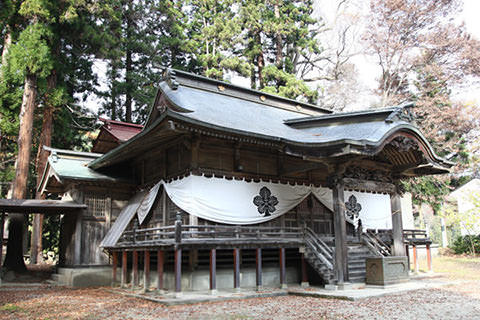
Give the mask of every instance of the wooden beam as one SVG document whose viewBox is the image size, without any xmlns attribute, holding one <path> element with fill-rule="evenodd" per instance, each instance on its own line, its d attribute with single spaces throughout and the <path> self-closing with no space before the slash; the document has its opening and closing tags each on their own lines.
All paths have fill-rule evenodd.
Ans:
<svg viewBox="0 0 480 320">
<path fill-rule="evenodd" d="M 162 291 L 164 286 L 163 284 L 164 270 L 164 251 L 162 250 L 157 250 L 157 290 Z"/>
<path fill-rule="evenodd" d="M 242 144 L 240 143 L 235 143 L 234 150 L 234 157 L 233 162 L 234 160 L 234 166 L 233 171 L 236 172 L 242 172 L 244 168 L 242 167 L 241 162 L 241 158 L 240 149 Z"/>
<path fill-rule="evenodd" d="M 199 167 L 199 154 L 200 144 L 200 140 L 197 136 L 193 135 L 192 137 L 191 156 L 191 168 L 193 172 L 197 172 Z"/>
<path fill-rule="evenodd" d="M 257 248 L 256 251 L 256 289 L 257 291 L 262 289 L 262 250 L 261 248 Z"/>
<path fill-rule="evenodd" d="M 127 282 L 127 262 L 128 264 L 127 255 L 127 251 L 122 251 L 122 272 L 121 283 L 121 287 L 125 287 Z"/>
<path fill-rule="evenodd" d="M 335 268 L 338 284 L 342 284 L 346 281 L 348 281 L 347 258 L 347 243 L 346 234 L 345 211 L 344 188 L 344 184 L 342 179 L 337 179 L 333 186 L 333 194 L 334 216 L 335 244 Z"/>
<path fill-rule="evenodd" d="M 209 271 L 210 279 L 210 290 L 212 293 L 216 291 L 216 249 L 211 249 L 210 252 L 210 267 Z"/>
<path fill-rule="evenodd" d="M 407 259 L 408 272 L 409 271 L 411 270 L 410 265 L 411 261 L 410 260 L 409 245 L 410 244 L 406 244 L 405 246 L 405 250 Z"/>
<path fill-rule="evenodd" d="M 112 254 L 112 285 L 114 285 L 117 280 L 117 272 L 118 256 L 116 251 L 113 251 Z M 0 262 L 1 260 L 1 255 L 0 257 Z"/>
<path fill-rule="evenodd" d="M 136 250 L 134 250 L 132 254 L 132 289 L 134 289 L 137 285 L 138 287 L 138 251 Z"/>
<path fill-rule="evenodd" d="M 279 251 L 279 255 L 280 275 L 280 286 L 282 289 L 286 289 L 287 288 L 286 279 L 286 265 L 285 248 L 280 248 Z"/>
<path fill-rule="evenodd" d="M 401 206 L 401 196 L 396 192 L 391 195 L 391 204 L 392 222 L 393 244 L 393 252 L 392 252 L 394 256 L 404 256 L 406 255 L 405 251 L 403 231 L 402 215 Z"/>
<path fill-rule="evenodd" d="M 182 253 L 182 249 L 178 248 L 175 251 L 175 264 L 174 268 L 175 276 L 175 291 L 177 294 L 181 292 L 181 273 Z"/>
<path fill-rule="evenodd" d="M 419 269 L 419 266 L 417 256 L 417 249 L 416 245 L 412 245 L 413 253 L 414 272 L 417 273 L 418 273 Z"/>
<path fill-rule="evenodd" d="M 81 212 L 80 210 L 76 216 L 75 230 L 74 239 L 74 264 L 76 265 L 80 265 L 81 263 L 81 255 L 82 233 L 82 229 L 83 209 Z"/>
<path fill-rule="evenodd" d="M 234 262 L 234 289 L 239 290 L 240 288 L 240 249 L 236 248 L 234 250 L 233 248 Z"/>
<path fill-rule="evenodd" d="M 344 178 L 345 189 L 350 189 L 364 191 L 393 194 L 395 191 L 395 185 L 391 183 L 385 182 L 381 182 L 366 180 L 351 178 Z"/>
<path fill-rule="evenodd" d="M 432 264 L 431 251 L 430 244 L 426 244 L 426 248 L 427 262 L 427 266 L 428 272 L 432 272 Z"/>
<path fill-rule="evenodd" d="M 143 279 L 144 283 L 144 291 L 147 292 L 149 287 L 150 277 L 150 251 L 146 250 L 145 252 L 144 250 L 144 275 Z"/>
</svg>

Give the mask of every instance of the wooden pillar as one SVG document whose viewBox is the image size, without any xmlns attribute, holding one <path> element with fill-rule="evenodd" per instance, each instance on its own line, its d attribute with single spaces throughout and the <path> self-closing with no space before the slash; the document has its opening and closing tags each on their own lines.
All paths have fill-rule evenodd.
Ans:
<svg viewBox="0 0 480 320">
<path fill-rule="evenodd" d="M 431 255 L 431 251 L 430 244 L 426 244 L 426 250 L 427 260 L 427 264 L 428 272 L 432 272 L 432 266 Z"/>
<path fill-rule="evenodd" d="M 175 251 L 175 290 L 176 294 L 179 294 L 181 291 L 181 273 L 182 253 L 182 249 L 178 248 Z"/>
<path fill-rule="evenodd" d="M 210 252 L 210 289 L 211 293 L 215 293 L 216 291 L 216 249 L 211 249 Z"/>
<path fill-rule="evenodd" d="M 112 285 L 114 285 L 117 280 L 117 272 L 118 256 L 116 251 L 113 251 L 112 254 Z"/>
<path fill-rule="evenodd" d="M 77 214 L 76 219 L 74 235 L 74 265 L 80 265 L 81 263 L 81 254 L 82 232 L 82 226 L 83 214 L 83 210 L 79 210 Z"/>
<path fill-rule="evenodd" d="M 234 262 L 234 289 L 239 290 L 240 290 L 240 249 L 236 248 L 234 250 L 233 248 Z"/>
<path fill-rule="evenodd" d="M 333 195 L 334 217 L 335 243 L 335 268 L 338 284 L 342 284 L 346 281 L 348 281 L 347 256 L 347 238 L 346 234 L 345 211 L 344 188 L 344 184 L 343 180 L 339 178 L 335 182 L 333 186 Z"/>
<path fill-rule="evenodd" d="M 262 288 L 262 250 L 261 248 L 257 248 L 256 251 L 256 290 L 261 290 Z"/>
<path fill-rule="evenodd" d="M 163 286 L 164 268 L 164 251 L 162 250 L 157 250 L 157 290 L 162 291 L 163 291 Z"/>
<path fill-rule="evenodd" d="M 414 269 L 415 273 L 418 273 L 419 269 L 419 267 L 417 257 L 417 249 L 416 245 L 412 245 L 413 251 L 413 257 Z"/>
<path fill-rule="evenodd" d="M 123 251 L 122 254 L 122 270 L 121 283 L 121 287 L 125 287 L 127 282 L 127 261 L 127 251 Z"/>
<path fill-rule="evenodd" d="M 144 251 L 144 275 L 143 279 L 144 285 L 144 291 L 147 292 L 149 287 L 150 277 L 150 251 Z"/>
<path fill-rule="evenodd" d="M 287 288 L 286 279 L 286 265 L 285 248 L 281 248 L 280 247 L 279 252 L 280 276 L 280 286 L 282 289 L 286 289 Z"/>
<path fill-rule="evenodd" d="M 411 270 L 410 265 L 410 259 L 409 246 L 407 243 L 405 246 L 405 250 L 407 258 L 407 262 L 408 270 L 409 271 Z"/>
<path fill-rule="evenodd" d="M 138 287 L 138 251 L 134 250 L 132 254 L 132 289 L 134 289 L 137 285 Z"/>
<path fill-rule="evenodd" d="M 395 193 L 391 195 L 391 204 L 392 222 L 393 244 L 393 256 L 406 256 L 405 250 L 403 232 L 402 214 L 401 207 L 401 198 L 399 193 L 395 191 Z"/>
<path fill-rule="evenodd" d="M 301 264 L 302 278 L 301 287 L 309 287 L 308 275 L 307 270 L 307 264 L 305 258 L 305 254 L 303 253 L 301 253 Z"/>
</svg>

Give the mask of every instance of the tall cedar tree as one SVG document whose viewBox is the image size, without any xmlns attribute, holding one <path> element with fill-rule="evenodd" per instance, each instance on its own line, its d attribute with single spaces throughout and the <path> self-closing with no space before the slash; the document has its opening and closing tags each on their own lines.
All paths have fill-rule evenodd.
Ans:
<svg viewBox="0 0 480 320">
<path fill-rule="evenodd" d="M 30 155 L 33 150 L 37 150 L 36 165 L 37 177 L 42 176 L 47 157 L 42 147 L 51 145 L 53 128 L 68 119 L 68 126 L 61 125 L 62 130 L 61 141 L 57 141 L 57 146 L 71 148 L 71 139 L 77 135 L 75 131 L 82 127 L 81 120 L 72 119 L 75 106 L 71 105 L 74 101 L 74 94 L 93 90 L 94 79 L 89 55 L 96 51 L 100 42 L 99 33 L 93 29 L 97 25 L 82 1 L 41 1 L 23 1 L 12 14 L 22 17 L 22 23 L 16 23 L 12 29 L 12 45 L 9 51 L 8 58 L 2 65 L 4 79 L 9 79 L 0 83 L 0 89 L 8 95 L 0 97 L 0 114 L 5 115 L 9 109 L 15 110 L 14 100 L 8 97 L 13 96 L 19 91 L 23 91 L 24 101 L 21 108 L 17 166 L 13 194 L 14 198 L 27 198 L 28 168 L 30 164 Z M 22 246 L 23 215 L 12 215 L 9 226 L 9 246 L 5 262 L 5 266 L 11 269 L 24 270 Z M 38 215 L 34 220 L 34 231 L 32 239 L 32 261 L 35 262 L 42 252 L 41 238 L 42 220 Z M 40 138 L 32 139 L 33 121 L 35 116 L 32 112 L 38 103 L 42 106 L 41 119 L 42 125 L 41 134 L 35 136 Z M 19 83 L 21 75 L 26 79 L 24 87 Z"/>
</svg>

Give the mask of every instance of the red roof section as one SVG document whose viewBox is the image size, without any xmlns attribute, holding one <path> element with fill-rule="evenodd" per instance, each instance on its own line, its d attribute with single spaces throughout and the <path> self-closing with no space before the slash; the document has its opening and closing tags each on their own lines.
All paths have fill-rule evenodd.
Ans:
<svg viewBox="0 0 480 320">
<path fill-rule="evenodd" d="M 104 125 L 102 127 L 120 142 L 124 142 L 135 136 L 137 134 L 141 132 L 143 128 L 143 125 L 136 124 L 100 118 L 100 121 L 104 122 Z"/>
</svg>

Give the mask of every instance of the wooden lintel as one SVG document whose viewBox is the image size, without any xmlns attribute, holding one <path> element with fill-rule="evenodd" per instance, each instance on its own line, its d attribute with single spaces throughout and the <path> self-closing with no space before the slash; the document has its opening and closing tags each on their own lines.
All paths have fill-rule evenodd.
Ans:
<svg viewBox="0 0 480 320">
<path fill-rule="evenodd" d="M 381 182 L 365 180 L 358 179 L 352 178 L 344 178 L 345 188 L 355 190 L 361 191 L 365 191 L 379 193 L 386 193 L 391 194 L 395 192 L 395 185 L 391 183 L 385 182 Z"/>
</svg>

